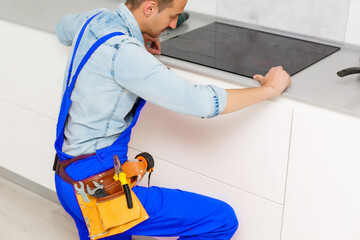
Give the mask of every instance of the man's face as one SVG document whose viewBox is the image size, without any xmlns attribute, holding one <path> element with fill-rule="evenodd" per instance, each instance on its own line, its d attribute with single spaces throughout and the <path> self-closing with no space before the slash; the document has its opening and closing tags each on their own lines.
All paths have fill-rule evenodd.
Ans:
<svg viewBox="0 0 360 240">
<path fill-rule="evenodd" d="M 187 2 L 187 0 L 173 0 L 173 2 L 171 6 L 166 8 L 161 11 L 154 14 L 149 18 L 149 29 L 147 34 L 154 38 L 159 37 L 161 33 L 169 27 L 173 29 L 175 29 L 177 24 L 178 16 L 183 12 Z"/>
</svg>

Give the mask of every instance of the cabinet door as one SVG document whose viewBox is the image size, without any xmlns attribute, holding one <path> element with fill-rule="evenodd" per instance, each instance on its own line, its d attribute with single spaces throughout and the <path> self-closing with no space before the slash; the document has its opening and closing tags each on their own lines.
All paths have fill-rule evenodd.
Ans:
<svg viewBox="0 0 360 240">
<path fill-rule="evenodd" d="M 5 21 L 0 21 L 0 28 L 3 36 L 10 36 L 0 38 L 0 57 L 1 75 L 0 82 L 2 87 L 0 87 L 0 98 L 15 104 L 53 118 L 57 119 L 61 98 L 61 92 L 67 57 L 70 49 L 60 44 L 54 34 L 34 29 Z"/>
<path fill-rule="evenodd" d="M 22 176 L 34 182 L 55 191 L 54 180 L 54 173 L 52 167 L 55 151 L 53 146 L 55 137 L 55 132 L 56 120 L 50 118 L 4 101 L 0 100 L 0 166 L 6 169 Z"/>
<path fill-rule="evenodd" d="M 134 130 L 130 146 L 136 149 L 145 150 L 169 162 L 251 193 L 279 203 L 283 203 L 284 195 L 290 132 L 292 110 L 282 105 L 269 102 L 264 102 L 239 112 L 225 115 L 210 119 L 203 119 L 178 114 L 151 104 L 146 105 Z"/>
<path fill-rule="evenodd" d="M 313 109 L 294 110 L 293 126 L 285 203 L 284 210 L 284 219 L 282 235 L 282 240 L 317 240 L 321 239 L 332 240 L 344 239 L 351 240 L 360 239 L 360 147 L 360 119 L 313 108 Z"/>
<path fill-rule="evenodd" d="M 280 240 L 280 235 L 282 212 L 283 206 L 279 204 L 254 195 L 209 177 L 204 176 L 177 165 L 173 164 L 154 156 L 155 162 L 155 167 L 151 177 L 151 185 L 163 187 L 179 189 L 194 192 L 219 199 L 224 201 L 231 205 L 235 211 L 239 221 L 239 228 L 231 240 Z M 162 240 L 175 240 L 176 238 L 139 238 L 139 240 L 153 240 L 157 239 Z M 129 157 L 133 157 L 140 152 L 131 148 L 129 150 Z M 147 187 L 147 176 L 141 184 Z"/>
</svg>

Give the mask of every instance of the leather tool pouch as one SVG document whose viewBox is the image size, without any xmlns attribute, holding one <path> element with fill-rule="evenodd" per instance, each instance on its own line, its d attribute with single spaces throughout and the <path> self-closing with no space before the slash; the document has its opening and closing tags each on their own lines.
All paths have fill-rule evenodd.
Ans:
<svg viewBox="0 0 360 240">
<path fill-rule="evenodd" d="M 107 171 L 93 176 L 82 181 L 85 190 L 89 185 L 90 189 L 95 189 L 94 181 L 103 185 L 108 196 L 98 198 L 85 193 L 88 199 L 84 199 L 82 195 L 76 191 L 76 196 L 89 232 L 89 236 L 91 240 L 99 239 L 105 237 L 121 233 L 148 219 L 149 217 L 146 211 L 137 197 L 131 189 L 131 194 L 133 203 L 133 206 L 130 210 L 127 206 L 126 197 L 120 182 L 113 179 L 114 173 L 114 168 Z M 142 177 L 146 172 L 146 168 L 140 169 L 131 167 L 131 162 L 128 164 L 126 163 L 122 165 L 125 173 L 127 173 L 127 179 L 131 188 L 136 184 L 135 178 Z"/>
</svg>

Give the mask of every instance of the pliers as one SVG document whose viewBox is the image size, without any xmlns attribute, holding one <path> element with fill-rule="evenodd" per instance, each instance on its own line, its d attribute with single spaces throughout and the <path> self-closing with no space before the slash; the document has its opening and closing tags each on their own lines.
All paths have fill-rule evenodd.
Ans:
<svg viewBox="0 0 360 240">
<path fill-rule="evenodd" d="M 129 186 L 126 178 L 126 174 L 123 171 L 121 166 L 120 161 L 117 155 L 114 155 L 113 160 L 114 158 L 114 167 L 115 173 L 113 177 L 115 181 L 119 180 L 122 186 L 126 197 L 127 205 L 129 209 L 133 208 L 133 203 L 131 195 L 130 187 Z"/>
</svg>

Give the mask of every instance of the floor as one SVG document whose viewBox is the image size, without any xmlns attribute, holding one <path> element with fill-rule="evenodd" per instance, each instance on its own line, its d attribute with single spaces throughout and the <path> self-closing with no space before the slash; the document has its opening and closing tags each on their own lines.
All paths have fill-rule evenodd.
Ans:
<svg viewBox="0 0 360 240">
<path fill-rule="evenodd" d="M 51 239 L 53 240 L 78 239 L 76 229 L 71 218 L 67 215 L 59 204 L 52 202 L 7 180 L 0 177 L 0 189 L 2 193 L 0 200 L 0 239 L 13 240 L 27 239 L 46 240 Z"/>
<path fill-rule="evenodd" d="M 30 240 L 74 240 L 78 239 L 77 231 L 70 216 L 69 217 L 60 205 L 40 196 L 9 181 L 0 177 L 0 189 L 2 193 L 0 199 L 0 239 L 13 240 L 21 240 L 25 239 Z M 132 240 L 157 240 L 157 238 L 135 236 Z M 176 238 L 158 238 L 164 240 L 171 240 Z"/>
</svg>

